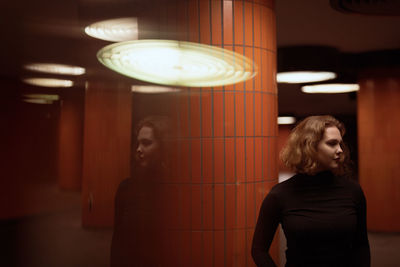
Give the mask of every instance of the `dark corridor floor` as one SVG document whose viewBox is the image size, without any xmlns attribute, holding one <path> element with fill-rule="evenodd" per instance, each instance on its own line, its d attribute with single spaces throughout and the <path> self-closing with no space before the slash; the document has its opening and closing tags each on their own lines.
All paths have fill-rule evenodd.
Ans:
<svg viewBox="0 0 400 267">
<path fill-rule="evenodd" d="M 112 231 L 111 229 L 85 229 L 81 227 L 80 194 L 68 192 L 58 192 L 61 194 L 67 194 L 67 198 L 63 198 L 64 204 L 56 210 L 33 216 L 17 220 L 0 221 L 1 245 L 0 250 L 3 255 L 1 258 L 5 266 L 28 267 L 58 266 L 57 267 L 85 266 L 96 267 L 109 266 L 109 254 Z M 400 234 L 369 233 L 373 267 L 396 267 L 400 266 Z M 69 200 L 65 204 L 65 199 Z"/>
</svg>

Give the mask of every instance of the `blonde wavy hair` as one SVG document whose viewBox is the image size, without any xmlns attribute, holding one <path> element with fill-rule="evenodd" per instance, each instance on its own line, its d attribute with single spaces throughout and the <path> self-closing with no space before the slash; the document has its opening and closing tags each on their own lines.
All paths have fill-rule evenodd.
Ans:
<svg viewBox="0 0 400 267">
<path fill-rule="evenodd" d="M 314 174 L 319 170 L 319 163 L 317 159 L 317 148 L 318 144 L 322 139 L 326 128 L 331 127 L 337 127 L 339 130 L 342 137 L 345 135 L 345 128 L 343 124 L 333 117 L 328 115 L 322 116 L 310 116 L 301 121 L 292 131 L 288 139 L 286 144 L 280 153 L 280 157 L 283 163 L 291 170 L 297 173 Z M 341 155 L 341 160 L 338 169 L 334 172 L 341 175 L 350 173 L 350 167 L 349 150 L 345 144 L 341 144 L 343 152 Z"/>
</svg>

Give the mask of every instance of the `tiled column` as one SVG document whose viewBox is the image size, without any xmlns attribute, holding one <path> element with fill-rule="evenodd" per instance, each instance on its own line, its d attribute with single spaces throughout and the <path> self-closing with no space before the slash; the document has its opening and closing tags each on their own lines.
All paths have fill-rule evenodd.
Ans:
<svg viewBox="0 0 400 267">
<path fill-rule="evenodd" d="M 359 181 L 365 192 L 367 203 L 368 229 L 378 231 L 389 231 L 396 232 L 400 231 L 400 217 L 399 213 L 400 199 L 400 170 L 399 166 L 400 158 L 400 144 L 399 140 L 400 132 L 400 82 L 399 73 L 392 70 L 387 71 L 370 72 L 360 80 L 360 90 L 358 93 L 358 118 L 359 162 Z"/>
<path fill-rule="evenodd" d="M 278 182 L 277 153 L 277 90 L 275 78 L 276 70 L 275 18 L 273 1 L 226 1 L 190 0 L 179 6 L 168 9 L 169 17 L 163 24 L 163 33 L 185 31 L 184 40 L 217 46 L 240 53 L 253 60 L 258 68 L 258 73 L 253 79 L 233 85 L 208 88 L 188 88 L 177 97 L 176 107 L 177 111 L 176 124 L 179 134 L 176 146 L 175 172 L 165 186 L 165 195 L 167 219 L 166 224 L 171 229 L 163 241 L 165 245 L 167 266 L 255 266 L 250 255 L 252 237 L 261 202 L 272 186 Z M 278 255 L 276 244 L 271 250 L 274 257 Z M 178 17 L 185 23 L 175 23 Z M 176 26 L 176 31 L 170 29 Z"/>
</svg>

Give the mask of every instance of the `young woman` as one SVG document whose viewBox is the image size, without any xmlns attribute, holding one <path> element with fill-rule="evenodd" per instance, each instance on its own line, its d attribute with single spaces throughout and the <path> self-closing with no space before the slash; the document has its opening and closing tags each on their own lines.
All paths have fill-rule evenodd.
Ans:
<svg viewBox="0 0 400 267">
<path fill-rule="evenodd" d="M 285 181 L 274 186 L 264 200 L 261 207 L 253 238 L 252 251 L 252 256 L 257 266 L 276 266 L 268 252 L 278 225 L 281 224 L 287 240 L 286 261 L 286 267 L 297 266 L 339 267 L 350 266 L 359 267 L 370 266 L 370 255 L 369 244 L 366 227 L 366 203 L 364 195 L 359 185 L 348 177 L 348 164 L 349 160 L 348 151 L 343 143 L 342 138 L 345 132 L 344 125 L 331 116 L 312 116 L 305 119 L 296 126 L 289 137 L 288 141 L 281 153 L 281 160 L 297 174 Z"/>
<path fill-rule="evenodd" d="M 167 150 L 166 146 L 169 132 L 169 122 L 166 117 L 158 116 L 151 116 L 144 119 L 139 122 L 134 132 L 132 151 L 131 177 L 122 181 L 117 191 L 115 199 L 115 213 L 114 228 L 111 247 L 111 266 L 131 266 L 146 267 L 159 266 L 158 259 L 160 248 L 156 240 L 159 240 L 157 229 L 159 229 L 160 219 L 159 209 L 160 203 L 158 188 L 163 178 L 167 171 Z"/>
</svg>

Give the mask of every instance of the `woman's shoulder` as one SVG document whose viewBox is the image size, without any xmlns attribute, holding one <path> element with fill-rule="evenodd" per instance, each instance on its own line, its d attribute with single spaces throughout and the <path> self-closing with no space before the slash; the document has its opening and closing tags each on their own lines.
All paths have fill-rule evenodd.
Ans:
<svg viewBox="0 0 400 267">
<path fill-rule="evenodd" d="M 282 181 L 275 185 L 271 188 L 270 193 L 275 194 L 277 194 L 288 191 L 289 190 L 295 186 L 296 181 L 296 177 L 300 175 L 299 174 L 295 174 L 290 177 Z"/>
</svg>

